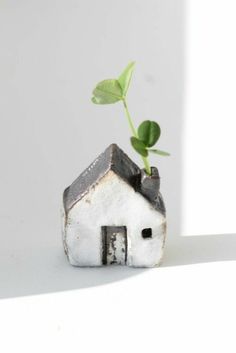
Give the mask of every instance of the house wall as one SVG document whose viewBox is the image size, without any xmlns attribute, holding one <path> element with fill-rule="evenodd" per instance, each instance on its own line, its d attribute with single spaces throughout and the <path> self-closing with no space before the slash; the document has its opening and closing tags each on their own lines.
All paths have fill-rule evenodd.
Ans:
<svg viewBox="0 0 236 353">
<path fill-rule="evenodd" d="M 102 265 L 102 249 L 101 226 L 110 225 L 127 227 L 128 249 L 127 264 L 131 266 L 153 266 L 159 263 L 162 257 L 162 252 L 165 234 L 165 217 L 153 208 L 148 201 L 114 173 L 111 170 L 99 183 L 96 187 L 92 189 L 89 193 L 72 208 L 68 215 L 65 236 L 69 260 L 72 265 L 85 266 L 98 266 Z M 143 239 L 141 234 L 142 228 L 152 228 L 153 235 L 151 239 Z"/>
</svg>

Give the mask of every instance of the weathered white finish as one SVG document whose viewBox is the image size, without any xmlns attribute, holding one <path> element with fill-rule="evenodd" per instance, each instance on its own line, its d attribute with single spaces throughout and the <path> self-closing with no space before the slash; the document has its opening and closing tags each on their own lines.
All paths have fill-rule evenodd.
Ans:
<svg viewBox="0 0 236 353">
<path fill-rule="evenodd" d="M 146 199 L 118 176 L 114 172 L 110 170 L 98 183 L 95 188 L 91 188 L 87 194 L 72 207 L 67 216 L 66 227 L 63 232 L 63 240 L 68 257 L 71 264 L 77 266 L 102 266 L 102 241 L 101 226 L 121 226 L 125 225 L 127 228 L 127 238 L 128 242 L 127 255 L 127 265 L 138 267 L 151 267 L 159 264 L 162 258 L 166 225 L 165 218 L 161 213 L 154 209 Z M 141 233 L 143 228 L 152 228 L 152 239 L 143 239 Z"/>
</svg>

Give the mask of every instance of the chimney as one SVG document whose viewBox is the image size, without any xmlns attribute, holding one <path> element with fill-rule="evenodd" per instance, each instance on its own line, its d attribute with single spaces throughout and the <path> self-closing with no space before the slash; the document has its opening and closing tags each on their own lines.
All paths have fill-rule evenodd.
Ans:
<svg viewBox="0 0 236 353">
<path fill-rule="evenodd" d="M 147 175 L 144 169 L 141 170 L 141 177 L 139 189 L 142 194 L 152 203 L 155 204 L 158 202 L 160 185 L 160 179 L 158 169 L 155 167 L 151 167 L 151 175 Z"/>
</svg>

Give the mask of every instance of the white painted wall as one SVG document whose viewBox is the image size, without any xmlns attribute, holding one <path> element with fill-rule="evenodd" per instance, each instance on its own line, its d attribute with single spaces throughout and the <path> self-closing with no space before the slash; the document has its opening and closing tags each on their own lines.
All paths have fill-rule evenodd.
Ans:
<svg viewBox="0 0 236 353">
<path fill-rule="evenodd" d="M 162 189 L 167 205 L 169 224 L 169 235 L 174 236 L 180 234 L 191 235 L 234 232 L 235 170 L 234 166 L 235 86 L 235 41 L 234 0 L 202 1 L 150 1 L 146 4 L 136 0 L 126 2 L 125 11 L 119 2 L 105 0 L 97 2 L 91 1 L 38 1 L 32 2 L 11 0 L 0 4 L 1 72 L 0 92 L 1 96 L 0 111 L 3 125 L 0 133 L 2 176 L 4 182 L 11 184 L 11 191 L 19 201 L 23 215 L 28 213 L 35 222 L 35 212 L 28 206 L 33 202 L 38 211 L 51 221 L 48 215 L 56 209 L 61 190 L 83 170 L 110 142 L 117 142 L 139 163 L 143 163 L 130 148 L 129 141 L 130 132 L 120 104 L 103 107 L 92 105 L 90 101 L 91 92 L 96 82 L 104 78 L 118 74 L 129 60 L 136 60 L 137 64 L 129 95 L 130 109 L 133 114 L 136 125 L 144 119 L 156 119 L 161 123 L 163 133 L 159 147 L 171 151 L 171 158 L 152 157 L 152 163 L 159 167 L 162 178 Z M 52 196 L 46 208 L 42 210 L 43 195 L 38 199 L 36 184 Z M 2 214 L 4 218 L 8 214 L 12 204 L 7 200 Z M 1 186 L 3 198 L 8 200 L 9 190 Z M 15 170 L 22 170 L 17 183 L 15 180 Z M 75 157 L 69 157 L 71 150 L 78 151 Z M 58 214 L 54 213 L 55 222 Z"/>
<path fill-rule="evenodd" d="M 129 95 L 130 110 L 133 116 L 136 126 L 144 119 L 151 119 L 159 121 L 163 132 L 159 147 L 172 153 L 171 159 L 152 157 L 152 164 L 159 166 L 162 179 L 162 191 L 167 204 L 170 234 L 179 234 L 180 223 L 181 183 L 182 163 L 181 159 L 182 107 L 184 14 L 183 1 L 164 0 L 149 0 L 147 4 L 138 0 L 125 1 L 63 0 L 22 1 L 11 0 L 0 3 L 0 36 L 1 46 L 0 69 L 0 113 L 2 124 L 0 131 L 0 159 L 2 171 L 0 190 L 4 204 L 0 216 L 6 219 L 10 214 L 14 215 L 14 222 L 4 222 L 5 232 L 8 234 L 16 223 L 17 232 L 24 234 L 24 242 L 31 242 L 31 235 L 27 228 L 32 229 L 32 224 L 38 223 L 39 213 L 47 225 L 53 229 L 58 225 L 53 237 L 57 242 L 59 230 L 58 210 L 63 189 L 68 185 L 112 142 L 116 142 L 141 166 L 142 161 L 131 148 L 129 140 L 131 134 L 121 104 L 106 106 L 95 106 L 90 100 L 93 88 L 99 80 L 119 75 L 130 60 L 136 60 L 137 63 Z M 20 222 L 27 216 L 28 222 Z M 17 202 L 12 205 L 12 196 Z"/>
<path fill-rule="evenodd" d="M 236 195 L 236 173 L 235 162 L 236 140 L 235 136 L 236 122 L 236 42 L 235 38 L 236 30 L 236 23 L 235 19 L 236 7 L 235 1 L 231 0 L 220 1 L 200 0 L 187 2 L 186 47 L 185 116 L 183 167 L 184 169 L 183 188 L 183 234 L 195 235 L 206 234 L 212 234 L 235 233 L 236 229 L 235 205 Z"/>
</svg>

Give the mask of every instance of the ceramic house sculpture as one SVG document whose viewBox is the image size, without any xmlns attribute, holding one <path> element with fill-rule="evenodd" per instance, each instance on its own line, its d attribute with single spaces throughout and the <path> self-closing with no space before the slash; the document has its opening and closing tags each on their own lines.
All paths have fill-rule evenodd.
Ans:
<svg viewBox="0 0 236 353">
<path fill-rule="evenodd" d="M 152 173 L 150 177 L 134 163 L 116 144 L 111 144 L 63 193 L 63 245 L 69 261 L 73 266 L 97 266 L 117 264 L 138 267 L 151 267 L 159 265 L 162 258 L 166 231 L 165 208 L 162 197 L 159 191 L 160 181 L 158 170 L 152 166 Z"/>
</svg>

